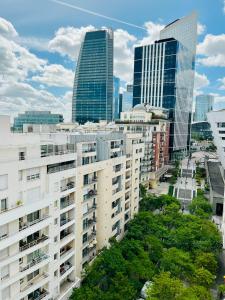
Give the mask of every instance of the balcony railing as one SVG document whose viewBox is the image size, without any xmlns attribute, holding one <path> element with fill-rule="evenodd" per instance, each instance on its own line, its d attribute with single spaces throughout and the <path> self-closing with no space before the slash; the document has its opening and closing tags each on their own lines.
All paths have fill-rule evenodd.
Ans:
<svg viewBox="0 0 225 300">
<path fill-rule="evenodd" d="M 73 200 L 67 200 L 65 201 L 61 201 L 60 205 L 60 209 L 63 209 L 75 203 L 74 202 Z"/>
<path fill-rule="evenodd" d="M 42 291 L 40 295 L 36 297 L 33 298 L 33 300 L 40 300 L 47 296 L 49 293 L 49 292 L 45 290 L 46 291 Z"/>
<path fill-rule="evenodd" d="M 22 242 L 20 246 L 19 248 L 21 250 L 19 251 L 23 251 L 32 247 L 42 242 L 43 242 L 48 239 L 48 236 L 42 235 L 42 236 L 30 242 L 22 244 Z"/>
<path fill-rule="evenodd" d="M 44 254 L 42 254 L 42 255 L 36 258 L 32 259 L 32 261 L 25 266 L 23 268 L 21 265 L 20 269 L 20 272 L 22 272 L 29 269 L 37 264 L 38 264 L 49 257 L 48 255 Z"/>
<path fill-rule="evenodd" d="M 49 276 L 48 274 L 44 272 L 44 273 L 38 275 L 33 278 L 29 281 L 25 283 L 21 284 L 20 289 L 21 292 L 23 292 L 30 288 L 30 287 L 43 280 Z M 40 299 L 44 298 L 47 294 L 44 295 L 44 297 L 42 293 L 40 290 L 40 294 L 36 297 L 38 298 L 32 298 L 35 299 Z M 40 297 L 42 298 L 39 298 Z"/>
<path fill-rule="evenodd" d="M 60 187 L 62 188 L 60 188 L 61 192 L 62 192 L 72 189 L 75 187 L 75 182 L 71 181 L 72 182 L 69 182 L 65 185 Z"/>
<path fill-rule="evenodd" d="M 60 240 L 64 239 L 64 238 L 74 232 L 70 231 L 62 231 L 60 234 Z"/>
<path fill-rule="evenodd" d="M 96 152 L 96 148 L 92 147 L 91 148 L 83 149 L 82 148 L 82 153 Z"/>
<path fill-rule="evenodd" d="M 97 177 L 92 177 L 94 178 L 87 178 L 89 179 L 84 181 L 84 185 L 87 185 L 97 182 Z"/>
<path fill-rule="evenodd" d="M 19 231 L 21 231 L 40 222 L 48 218 L 50 216 L 46 215 L 43 215 L 43 216 L 30 222 L 20 222 L 19 227 Z"/>
<path fill-rule="evenodd" d="M 65 273 L 71 268 L 72 268 L 72 264 L 68 262 L 66 263 L 62 266 L 60 266 L 60 274 L 61 276 Z"/>
<path fill-rule="evenodd" d="M 72 220 L 69 218 L 64 219 L 60 220 L 60 226 L 62 226 L 70 222 Z"/>
</svg>

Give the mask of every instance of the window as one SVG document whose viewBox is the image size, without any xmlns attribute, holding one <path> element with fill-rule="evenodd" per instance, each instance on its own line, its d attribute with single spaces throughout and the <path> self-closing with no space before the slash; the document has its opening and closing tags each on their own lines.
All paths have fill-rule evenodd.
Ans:
<svg viewBox="0 0 225 300">
<path fill-rule="evenodd" d="M 54 260 L 57 260 L 57 253 L 55 253 L 54 256 Z"/>
<path fill-rule="evenodd" d="M 39 270 L 37 270 L 31 273 L 32 274 L 27 275 L 27 281 L 29 281 L 36 277 L 39 273 Z"/>
<path fill-rule="evenodd" d="M 54 271 L 54 277 L 57 277 L 58 275 L 58 271 L 56 271 L 58 270 Z"/>
<path fill-rule="evenodd" d="M 86 232 L 83 236 L 83 245 L 86 241 L 87 243 L 88 238 L 88 234 Z"/>
<path fill-rule="evenodd" d="M 25 151 L 27 150 L 23 149 L 20 149 L 19 152 L 19 160 L 25 160 L 26 152 Z"/>
<path fill-rule="evenodd" d="M 54 242 L 56 243 L 58 239 L 58 237 L 56 235 L 54 238 Z"/>
<path fill-rule="evenodd" d="M 58 219 L 56 217 L 54 220 L 54 224 L 57 225 L 58 221 Z"/>
<path fill-rule="evenodd" d="M 36 180 L 34 179 L 39 179 L 40 177 L 40 168 L 34 168 L 26 170 L 27 180 L 27 181 Z"/>
<path fill-rule="evenodd" d="M 218 122 L 217 125 L 217 127 L 221 127 L 219 128 L 224 127 L 225 127 L 225 122 Z"/>
<path fill-rule="evenodd" d="M 0 240 L 8 236 L 8 229 L 7 224 L 0 226 Z"/>
<path fill-rule="evenodd" d="M 225 134 L 225 130 L 219 130 L 219 134 Z"/>
<path fill-rule="evenodd" d="M 6 190 L 8 187 L 8 175 L 6 174 L 4 175 L 0 175 L 0 192 L 2 190 Z"/>
<path fill-rule="evenodd" d="M 2 212 L 7 210 L 8 209 L 7 202 L 7 198 L 3 198 L 5 199 L 1 199 L 0 202 L 0 211 Z"/>
</svg>

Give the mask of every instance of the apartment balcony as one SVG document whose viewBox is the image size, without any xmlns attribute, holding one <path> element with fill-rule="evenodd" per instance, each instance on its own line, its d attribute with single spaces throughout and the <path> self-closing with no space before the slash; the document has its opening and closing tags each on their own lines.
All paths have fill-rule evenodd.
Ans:
<svg viewBox="0 0 225 300">
<path fill-rule="evenodd" d="M 93 177 L 91 178 L 87 178 L 89 179 L 84 181 L 84 186 L 96 183 L 97 181 L 97 177 Z"/>
<path fill-rule="evenodd" d="M 43 254 L 39 256 L 38 257 L 34 259 L 33 258 L 31 262 L 24 266 L 20 266 L 20 272 L 23 272 L 38 264 L 43 261 L 49 258 L 49 256 L 45 254 Z"/>
<path fill-rule="evenodd" d="M 75 182 L 73 181 L 71 181 L 67 183 L 66 184 L 61 186 L 60 188 L 61 192 L 63 192 L 73 189 L 75 186 Z"/>
<path fill-rule="evenodd" d="M 114 169 L 115 172 L 120 172 L 122 168 L 121 167 L 117 167 L 117 165 Z"/>
<path fill-rule="evenodd" d="M 33 300 L 40 300 L 45 298 L 49 293 L 47 290 L 42 290 L 44 291 L 41 291 L 39 296 L 33 298 Z"/>
<path fill-rule="evenodd" d="M 71 246 L 65 246 L 63 250 L 64 251 L 60 251 L 60 259 L 63 260 L 69 255 L 71 256 L 70 254 L 74 253 L 75 249 Z"/>
<path fill-rule="evenodd" d="M 48 239 L 48 236 L 46 236 L 43 234 L 42 236 L 38 238 L 33 240 L 34 241 L 28 242 L 23 243 L 21 240 L 20 244 L 20 248 L 19 246 L 20 252 L 21 252 L 26 250 L 36 245 L 38 245 L 38 244 L 43 242 Z"/>
<path fill-rule="evenodd" d="M 64 279 L 60 285 L 60 293 L 56 299 L 54 300 L 58 300 L 69 299 L 71 293 L 73 288 L 78 288 L 80 285 L 80 280 L 79 278 L 75 278 L 75 280 L 72 280 L 68 277 Z"/>
<path fill-rule="evenodd" d="M 23 292 L 24 292 L 31 288 L 34 290 L 37 288 L 34 286 L 42 285 L 41 282 L 48 278 L 49 275 L 48 274 L 44 272 L 43 274 L 40 274 L 35 277 L 29 281 L 20 285 L 20 291 Z M 41 299 L 44 298 L 43 296 Z"/>
<path fill-rule="evenodd" d="M 87 194 L 83 196 L 83 201 L 86 201 L 91 199 L 97 195 L 97 190 L 93 190 L 95 189 L 91 190 L 87 193 Z"/>
<path fill-rule="evenodd" d="M 68 199 L 62 201 L 61 199 L 60 204 L 60 209 L 63 209 L 71 205 L 75 204 L 74 200 L 68 198 Z"/>
<path fill-rule="evenodd" d="M 89 147 L 91 148 L 82 149 L 82 153 L 91 153 L 96 152 L 96 148 L 94 147 Z"/>
<path fill-rule="evenodd" d="M 74 266 L 69 262 L 67 262 L 65 263 L 60 266 L 60 276 L 62 276 L 69 270 Z"/>
<path fill-rule="evenodd" d="M 34 220 L 34 221 L 29 222 L 25 222 L 21 221 L 19 224 L 19 231 L 21 231 L 28 228 L 29 227 L 34 225 L 48 218 L 50 216 L 48 215 L 43 215 L 43 216 L 39 218 Z"/>
<path fill-rule="evenodd" d="M 63 226 L 73 220 L 69 218 L 64 218 L 60 220 L 60 226 Z"/>
</svg>

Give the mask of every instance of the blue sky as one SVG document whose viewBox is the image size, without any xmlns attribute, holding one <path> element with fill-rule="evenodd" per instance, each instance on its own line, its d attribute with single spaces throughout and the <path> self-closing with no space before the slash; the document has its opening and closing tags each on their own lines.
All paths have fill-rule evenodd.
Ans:
<svg viewBox="0 0 225 300">
<path fill-rule="evenodd" d="M 135 45 L 150 43 L 157 39 L 159 31 L 166 24 L 173 20 L 186 15 L 196 9 L 199 19 L 199 29 L 197 53 L 195 94 L 210 93 L 215 94 L 215 109 L 225 107 L 225 6 L 224 0 L 138 0 L 115 0 L 111 1 L 103 0 L 60 0 L 66 3 L 80 7 L 145 28 L 144 30 L 116 22 L 76 10 L 50 0 L 1 0 L 0 9 L 0 113 L 9 114 L 13 117 L 18 113 L 30 109 L 45 109 L 64 113 L 66 120 L 70 120 L 71 108 L 72 86 L 76 62 L 82 37 L 86 31 L 94 28 L 109 27 L 113 28 L 115 32 L 115 51 L 114 74 L 120 77 L 122 87 L 127 82 L 132 82 L 133 62 L 133 49 Z"/>
</svg>

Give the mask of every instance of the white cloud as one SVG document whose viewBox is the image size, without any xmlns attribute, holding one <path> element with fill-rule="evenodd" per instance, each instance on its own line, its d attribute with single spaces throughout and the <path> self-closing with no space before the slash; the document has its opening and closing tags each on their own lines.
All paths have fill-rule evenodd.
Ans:
<svg viewBox="0 0 225 300">
<path fill-rule="evenodd" d="M 124 81 L 132 81 L 133 77 L 133 45 L 135 41 L 136 43 L 136 37 L 121 29 L 117 29 L 114 33 L 114 74 Z"/>
<path fill-rule="evenodd" d="M 194 90 L 194 94 L 197 95 L 202 93 L 201 90 L 203 88 L 208 86 L 210 82 L 205 74 L 200 74 L 197 72 L 195 72 L 195 77 Z"/>
<path fill-rule="evenodd" d="M 57 64 L 53 64 L 49 65 L 44 66 L 40 75 L 33 76 L 31 79 L 34 81 L 36 81 L 49 86 L 66 87 L 70 88 L 73 86 L 74 72 L 65 68 L 61 65 Z"/>
<path fill-rule="evenodd" d="M 77 28 L 73 27 L 62 27 L 57 30 L 55 34 L 55 37 L 51 40 L 49 42 L 48 46 L 50 51 L 59 53 L 63 56 L 67 56 L 72 59 L 72 60 L 77 59 L 79 52 L 82 40 L 83 40 L 84 35 L 87 31 L 94 30 L 94 27 L 90 25 L 91 26 Z"/>
<path fill-rule="evenodd" d="M 0 80 L 6 81 L 13 80 L 25 80 L 29 73 L 39 71 L 43 68 L 41 67 L 46 64 L 46 61 L 37 57 L 26 49 L 22 47 L 18 44 L 13 41 L 0 36 Z"/>
<path fill-rule="evenodd" d="M 150 22 L 146 22 L 144 25 L 147 30 L 147 36 L 143 38 L 143 39 L 139 41 L 139 44 L 144 45 L 152 43 L 160 38 L 160 32 L 165 26 L 165 25 L 157 23 L 156 23 L 149 21 Z"/>
<path fill-rule="evenodd" d="M 221 84 L 219 88 L 221 90 L 225 90 L 225 77 L 218 79 L 218 82 Z"/>
<path fill-rule="evenodd" d="M 13 25 L 8 21 L 7 20 L 0 17 L 0 36 L 3 36 L 7 38 L 13 38 L 17 36 L 18 34 Z"/>
<path fill-rule="evenodd" d="M 206 26 L 203 24 L 199 22 L 198 21 L 197 27 L 197 31 L 198 35 L 203 35 L 201 34 L 205 33 L 206 29 Z"/>
<path fill-rule="evenodd" d="M 197 49 L 197 53 L 200 55 L 204 56 L 203 58 L 199 58 L 198 61 L 202 64 L 206 66 L 219 66 L 217 67 L 225 66 L 225 34 L 217 35 L 207 34 L 204 39 L 203 42 L 198 45 Z"/>
</svg>

